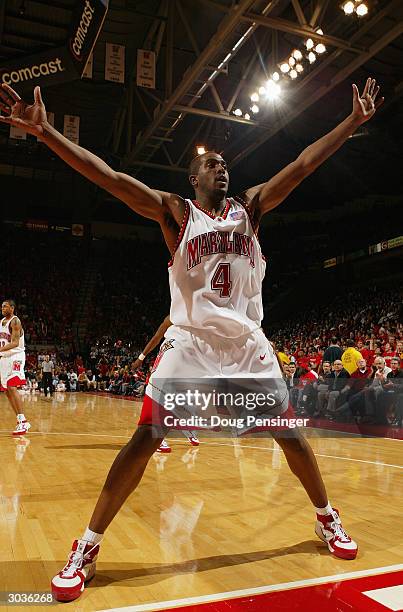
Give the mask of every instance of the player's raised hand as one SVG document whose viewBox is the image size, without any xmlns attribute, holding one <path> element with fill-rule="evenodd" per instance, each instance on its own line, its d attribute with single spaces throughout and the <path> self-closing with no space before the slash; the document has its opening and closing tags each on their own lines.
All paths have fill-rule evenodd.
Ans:
<svg viewBox="0 0 403 612">
<path fill-rule="evenodd" d="M 31 105 L 26 104 L 21 98 L 16 91 L 6 84 L 2 84 L 0 88 L 0 110 L 6 114 L 0 115 L 0 121 L 14 126 L 36 136 L 40 136 L 43 132 L 43 126 L 47 119 L 46 110 L 41 95 L 40 87 L 36 86 L 34 90 L 34 103 Z"/>
<path fill-rule="evenodd" d="M 380 86 L 376 85 L 376 79 L 368 78 L 365 85 L 362 95 L 360 95 L 357 85 L 353 84 L 352 86 L 353 90 L 353 109 L 352 113 L 359 123 L 363 123 L 372 118 L 376 111 L 385 99 L 383 97 L 376 99 L 380 90 Z"/>
</svg>

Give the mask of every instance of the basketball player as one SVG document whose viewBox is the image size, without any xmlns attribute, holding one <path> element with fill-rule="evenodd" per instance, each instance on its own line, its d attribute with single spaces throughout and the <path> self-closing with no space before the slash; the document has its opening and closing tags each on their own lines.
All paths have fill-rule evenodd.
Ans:
<svg viewBox="0 0 403 612">
<path fill-rule="evenodd" d="M 215 376 L 218 370 L 223 378 L 244 377 L 271 379 L 283 390 L 281 372 L 271 346 L 260 329 L 263 312 L 261 290 L 265 266 L 256 234 L 261 217 L 277 206 L 311 173 L 341 147 L 357 128 L 373 116 L 382 99 L 376 101 L 379 89 L 374 79 L 368 78 L 362 96 L 353 84 L 353 102 L 351 114 L 330 132 L 306 148 L 297 159 L 266 182 L 247 189 L 240 198 L 227 198 L 229 176 L 225 160 L 217 153 L 208 152 L 192 160 L 189 179 L 197 198 L 193 202 L 172 193 L 154 190 L 132 177 L 115 171 L 97 156 L 68 140 L 48 123 L 39 86 L 34 89 L 34 103 L 28 106 L 12 88 L 4 84 L 0 90 L 1 108 L 7 115 L 0 120 L 34 135 L 78 172 L 125 203 L 137 213 L 158 222 L 172 256 L 169 269 L 171 300 L 170 320 L 173 324 L 166 334 L 165 350 L 147 387 L 139 425 L 131 440 L 118 454 L 110 470 L 88 526 L 81 539 L 75 540 L 67 564 L 52 580 L 52 590 L 57 600 L 74 600 L 82 593 L 85 582 L 93 577 L 101 540 L 105 531 L 127 498 L 138 485 L 150 458 L 164 437 L 156 437 L 152 421 L 153 378 L 156 374 L 163 379 Z M 357 545 L 344 531 L 337 511 L 330 505 L 314 454 L 300 431 L 292 430 L 294 434 L 284 438 L 276 432 L 272 434 L 281 447 L 292 471 L 301 481 L 316 511 L 315 532 L 327 545 L 330 552 L 340 558 L 353 559 L 357 553 Z M 279 395 L 273 414 L 284 414 L 287 410 L 287 394 Z"/>
<path fill-rule="evenodd" d="M 148 354 L 153 351 L 156 346 L 160 343 L 166 332 L 172 324 L 168 314 L 162 322 L 154 335 L 147 344 L 133 364 L 134 369 L 141 367 L 142 363 Z M 187 437 L 192 446 L 199 446 L 199 440 L 192 430 L 180 430 L 186 438 Z M 157 450 L 160 453 L 170 453 L 172 449 L 164 439 Z M 159 360 L 160 354 L 158 354 L 155 363 Z M 153 370 L 155 367 L 154 363 Z"/>
<path fill-rule="evenodd" d="M 23 435 L 27 433 L 32 425 L 27 421 L 23 412 L 22 400 L 18 392 L 17 388 L 26 384 L 24 369 L 25 363 L 25 355 L 24 332 L 20 320 L 14 313 L 16 305 L 14 301 L 7 299 L 2 304 L 2 313 L 3 317 L 0 323 L 0 364 L 1 390 L 5 392 L 9 402 L 15 412 L 17 419 L 17 424 L 12 435 Z"/>
</svg>

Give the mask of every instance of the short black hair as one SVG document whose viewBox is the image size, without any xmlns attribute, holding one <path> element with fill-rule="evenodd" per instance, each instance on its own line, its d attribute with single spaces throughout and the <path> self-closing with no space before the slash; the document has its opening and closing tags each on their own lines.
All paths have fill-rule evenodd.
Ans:
<svg viewBox="0 0 403 612">
<path fill-rule="evenodd" d="M 333 344 L 337 344 L 338 340 L 339 339 L 335 336 L 332 336 L 331 339 L 331 343 Z"/>
<path fill-rule="evenodd" d="M 12 307 L 15 309 L 16 307 L 16 302 L 12 299 L 6 299 L 2 301 L 4 302 L 2 303 L 6 302 Z"/>
<path fill-rule="evenodd" d="M 188 171 L 189 177 L 192 176 L 197 175 L 201 164 L 202 163 L 202 159 L 205 154 L 205 153 L 198 155 L 191 160 Z"/>
<path fill-rule="evenodd" d="M 189 166 L 188 174 L 189 178 L 191 176 L 197 175 L 204 157 L 208 154 L 213 154 L 220 155 L 221 157 L 221 152 L 219 152 L 214 150 L 210 150 L 198 155 L 192 159 Z"/>
<path fill-rule="evenodd" d="M 354 340 L 350 339 L 346 341 L 346 345 L 349 347 L 354 347 L 355 345 L 355 344 Z"/>
</svg>

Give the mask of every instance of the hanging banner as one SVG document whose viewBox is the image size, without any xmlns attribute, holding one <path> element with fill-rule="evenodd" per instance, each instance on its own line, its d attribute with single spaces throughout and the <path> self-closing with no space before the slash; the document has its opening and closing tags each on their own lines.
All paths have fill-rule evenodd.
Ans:
<svg viewBox="0 0 403 612">
<path fill-rule="evenodd" d="M 34 86 L 39 85 L 43 87 L 74 80 L 81 78 L 88 59 L 99 35 L 108 9 L 108 0 L 78 0 L 70 30 L 70 34 L 66 44 L 60 47 L 46 50 L 37 54 L 0 62 L 0 83 L 6 83 L 13 87 L 21 95 L 32 94 Z"/>
<path fill-rule="evenodd" d="M 69 38 L 68 45 L 75 68 L 80 77 L 82 76 L 88 60 L 92 52 L 104 22 L 108 8 L 108 0 L 80 0 L 77 5 L 75 11 Z"/>
<path fill-rule="evenodd" d="M 124 83 L 125 75 L 125 47 L 121 45 L 106 43 L 105 72 L 105 80 L 120 83 Z"/>
<path fill-rule="evenodd" d="M 79 132 L 80 118 L 79 116 L 65 115 L 64 120 L 63 135 L 67 138 L 72 142 L 79 145 Z"/>
<path fill-rule="evenodd" d="M 138 86 L 148 88 L 155 89 L 155 52 L 141 49 L 137 49 L 137 69 L 136 82 Z"/>
<path fill-rule="evenodd" d="M 10 125 L 10 129 L 9 138 L 11 139 L 22 140 L 26 140 L 27 138 L 27 133 L 19 128 Z"/>
<path fill-rule="evenodd" d="M 93 53 L 91 53 L 87 61 L 86 65 L 82 74 L 82 78 L 85 78 L 92 79 L 93 75 Z"/>
</svg>

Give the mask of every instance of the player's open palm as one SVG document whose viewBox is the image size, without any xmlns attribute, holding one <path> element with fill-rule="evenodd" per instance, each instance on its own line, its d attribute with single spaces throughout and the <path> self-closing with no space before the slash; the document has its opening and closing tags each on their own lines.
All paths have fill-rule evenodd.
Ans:
<svg viewBox="0 0 403 612">
<path fill-rule="evenodd" d="M 375 79 L 368 78 L 365 85 L 362 95 L 361 96 L 358 89 L 355 84 L 352 85 L 353 89 L 353 114 L 362 124 L 372 118 L 378 107 L 383 103 L 384 98 L 377 98 L 380 88 L 376 83 Z"/>
<path fill-rule="evenodd" d="M 6 84 L 2 84 L 0 88 L 0 109 L 5 115 L 0 115 L 0 121 L 14 126 L 36 136 L 40 136 L 43 132 L 43 125 L 47 119 L 45 106 L 42 100 L 40 86 L 35 87 L 34 92 L 34 102 L 31 106 L 24 102 L 15 90 Z"/>
</svg>

